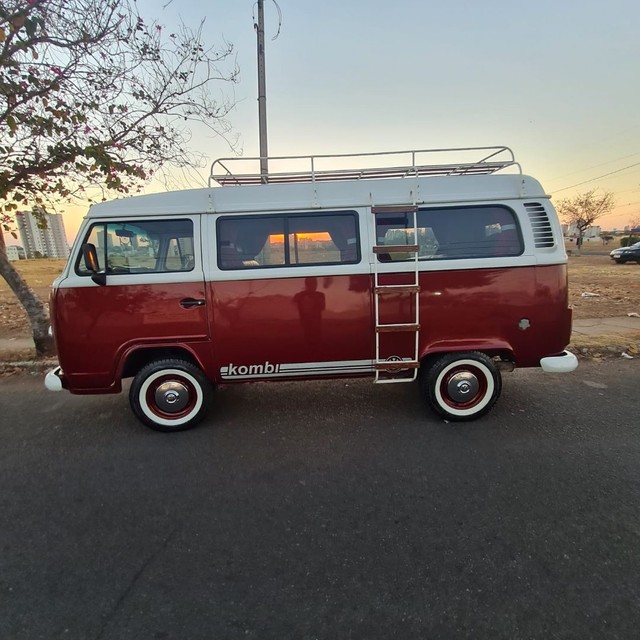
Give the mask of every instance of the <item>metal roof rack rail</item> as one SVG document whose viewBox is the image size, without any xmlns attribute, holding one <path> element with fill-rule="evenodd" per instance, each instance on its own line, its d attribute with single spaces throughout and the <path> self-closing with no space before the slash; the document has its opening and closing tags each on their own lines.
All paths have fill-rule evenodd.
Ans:
<svg viewBox="0 0 640 640">
<path fill-rule="evenodd" d="M 432 176 L 487 175 L 512 167 L 522 174 L 521 168 L 510 148 L 504 146 L 452 148 L 350 154 L 269 157 L 270 172 L 264 177 L 259 170 L 261 157 L 234 157 L 217 159 L 212 164 L 209 179 L 209 187 L 215 182 L 222 186 L 231 186 L 311 182 L 380 179 Z"/>
</svg>

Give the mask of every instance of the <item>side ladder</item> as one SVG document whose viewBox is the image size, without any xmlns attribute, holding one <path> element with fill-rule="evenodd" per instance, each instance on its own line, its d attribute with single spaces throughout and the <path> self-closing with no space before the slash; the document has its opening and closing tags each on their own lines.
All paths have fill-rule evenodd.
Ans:
<svg viewBox="0 0 640 640">
<path fill-rule="evenodd" d="M 419 314 L 419 272 L 417 234 L 417 207 L 372 207 L 372 214 L 399 213 L 411 213 L 413 217 L 413 244 L 385 245 L 376 244 L 373 248 L 374 258 L 374 302 L 375 324 L 375 377 L 374 382 L 379 384 L 390 383 L 413 382 L 416 378 L 420 364 L 418 359 L 420 319 Z M 402 271 L 404 277 L 411 276 L 411 282 L 399 284 L 384 284 L 384 280 L 393 274 L 380 273 L 379 267 L 381 263 L 378 258 L 382 254 L 411 254 L 413 266 L 412 271 Z M 386 323 L 381 322 L 381 309 L 388 295 L 410 296 L 409 308 L 414 307 L 411 317 L 403 318 L 400 322 Z M 413 348 L 410 354 L 394 354 L 383 360 L 382 355 L 382 343 L 386 335 L 400 333 L 413 333 Z M 404 261 L 397 264 L 407 265 Z M 394 377 L 399 374 L 405 374 L 400 377 Z"/>
</svg>

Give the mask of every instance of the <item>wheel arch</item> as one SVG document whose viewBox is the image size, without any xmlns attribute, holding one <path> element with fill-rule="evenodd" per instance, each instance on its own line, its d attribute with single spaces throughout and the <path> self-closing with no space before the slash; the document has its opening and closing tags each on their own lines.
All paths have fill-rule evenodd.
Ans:
<svg viewBox="0 0 640 640">
<path fill-rule="evenodd" d="M 126 351 L 120 361 L 120 365 L 117 374 L 117 378 L 121 379 L 133 377 L 144 367 L 151 362 L 156 360 L 175 359 L 180 359 L 189 362 L 204 371 L 203 365 L 192 351 L 185 346 L 168 345 L 164 346 L 142 346 L 134 347 Z"/>
<path fill-rule="evenodd" d="M 442 356 L 451 353 L 455 353 L 478 352 L 483 353 L 492 359 L 502 362 L 515 364 L 516 360 L 513 349 L 508 342 L 499 340 L 482 340 L 480 341 L 470 341 L 440 342 L 429 346 L 423 350 L 419 359 L 421 364 L 420 371 L 425 371 Z"/>
</svg>

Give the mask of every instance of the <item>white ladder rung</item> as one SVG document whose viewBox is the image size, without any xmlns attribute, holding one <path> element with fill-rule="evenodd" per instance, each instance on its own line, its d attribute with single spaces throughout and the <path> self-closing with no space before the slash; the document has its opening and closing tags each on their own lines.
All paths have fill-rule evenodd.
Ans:
<svg viewBox="0 0 640 640">
<path fill-rule="evenodd" d="M 376 293 L 391 293 L 395 292 L 402 293 L 418 293 L 420 290 L 420 286 L 417 284 L 408 284 L 406 285 L 380 285 L 374 288 Z"/>
</svg>

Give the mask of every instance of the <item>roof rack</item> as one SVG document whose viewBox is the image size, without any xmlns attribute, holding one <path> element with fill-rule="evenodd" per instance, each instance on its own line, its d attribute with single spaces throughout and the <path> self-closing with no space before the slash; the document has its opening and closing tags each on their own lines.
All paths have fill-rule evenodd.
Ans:
<svg viewBox="0 0 640 640">
<path fill-rule="evenodd" d="M 503 146 L 416 150 L 353 154 L 268 157 L 271 170 L 267 175 L 262 175 L 259 170 L 261 157 L 241 158 L 220 158 L 212 163 L 208 186 L 215 182 L 222 186 L 231 186 L 332 181 L 402 178 L 408 177 L 437 176 L 486 175 L 514 166 L 520 174 L 521 168 L 510 148 Z M 366 164 L 366 168 L 353 166 Z M 471 159 L 481 155 L 479 160 Z M 275 166 L 280 168 L 273 172 Z"/>
</svg>

